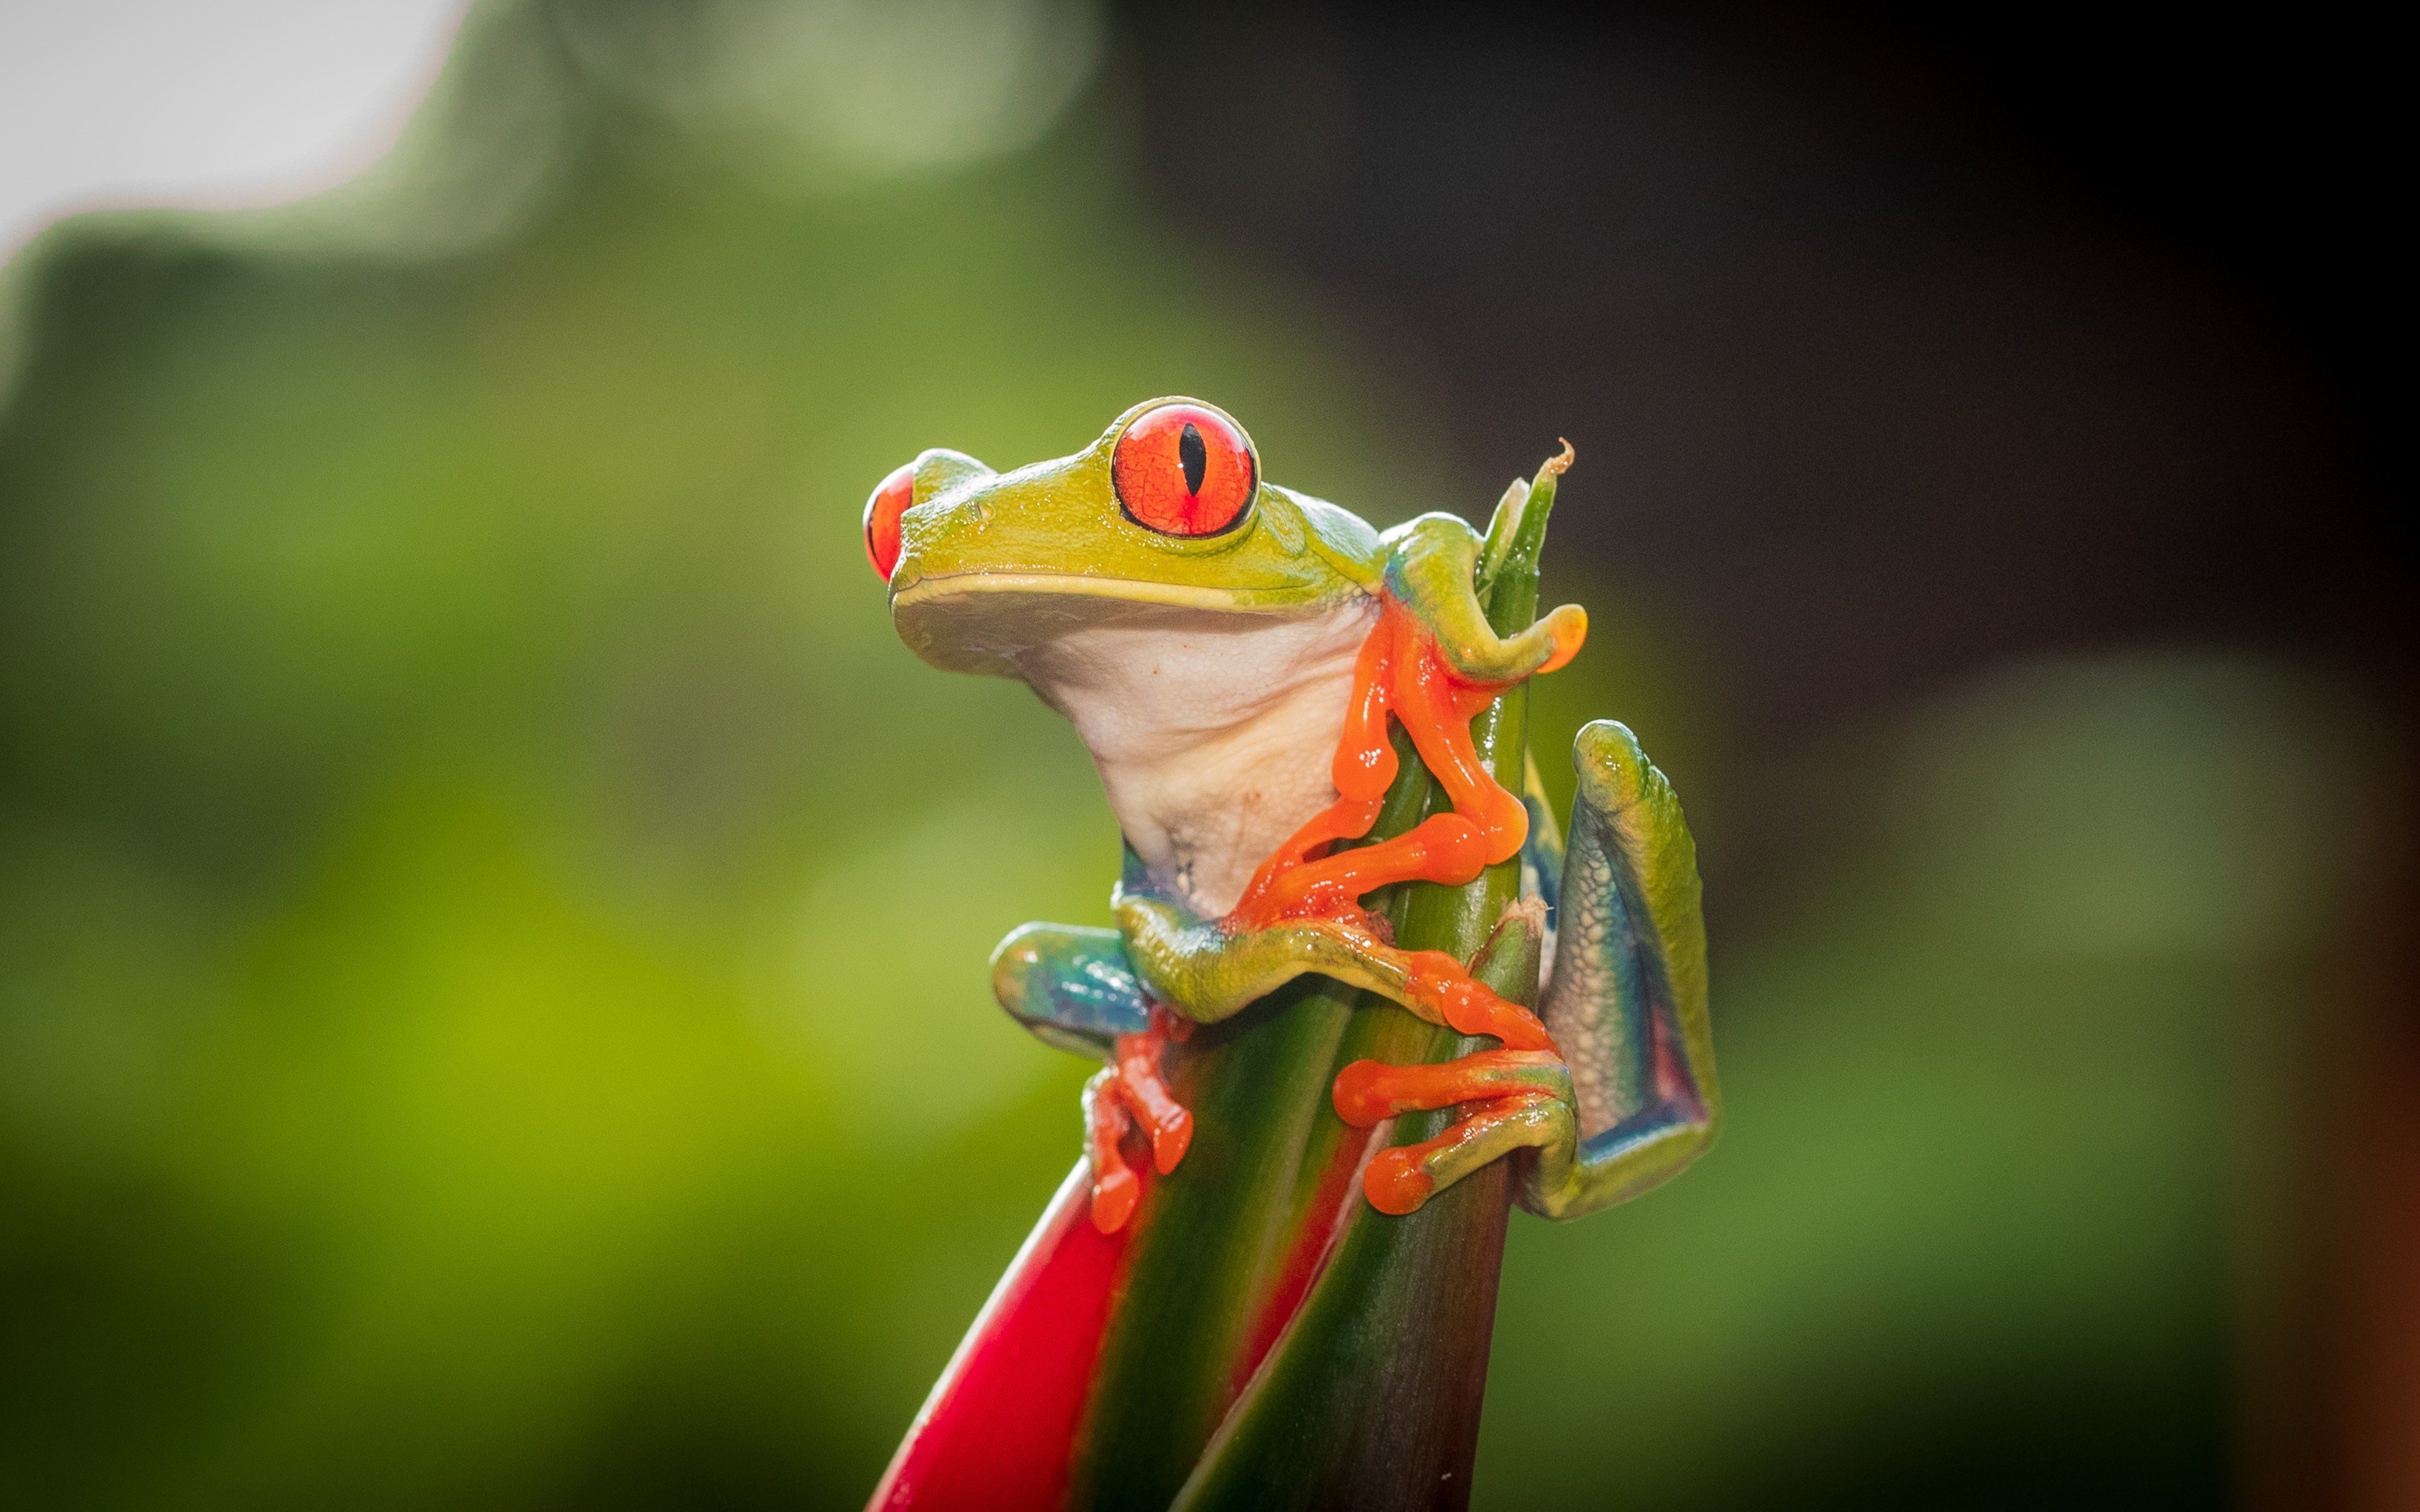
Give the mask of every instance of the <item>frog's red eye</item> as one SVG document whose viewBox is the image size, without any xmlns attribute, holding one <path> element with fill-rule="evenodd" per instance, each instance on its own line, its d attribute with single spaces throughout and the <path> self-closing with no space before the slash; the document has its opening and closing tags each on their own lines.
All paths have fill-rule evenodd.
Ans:
<svg viewBox="0 0 2420 1512">
<path fill-rule="evenodd" d="M 1233 529 L 1241 520 L 1257 488 L 1257 463 L 1247 439 L 1232 422 L 1200 405 L 1171 404 L 1149 410 L 1131 424 L 1117 443 L 1112 462 L 1112 480 L 1121 506 L 1129 518 L 1156 532 L 1181 536 L 1209 536 Z"/>
<path fill-rule="evenodd" d="M 887 582 L 897 563 L 901 549 L 901 515 L 913 504 L 915 465 L 911 462 L 899 468 L 887 476 L 868 500 L 863 517 L 864 542 L 868 559 L 879 577 Z"/>
</svg>

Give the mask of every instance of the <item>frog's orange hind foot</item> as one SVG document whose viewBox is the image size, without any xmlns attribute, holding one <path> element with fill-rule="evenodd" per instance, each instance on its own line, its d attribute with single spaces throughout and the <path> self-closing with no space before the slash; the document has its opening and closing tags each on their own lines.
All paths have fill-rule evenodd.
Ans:
<svg viewBox="0 0 2420 1512">
<path fill-rule="evenodd" d="M 1133 1213 L 1140 1196 L 1140 1183 L 1125 1160 L 1121 1148 L 1134 1124 L 1117 1087 L 1115 1072 L 1104 1070 L 1087 1083 L 1083 1100 L 1087 1130 L 1087 1149 L 1092 1170 L 1091 1215 L 1095 1227 L 1103 1233 L 1113 1233 L 1122 1228 Z"/>
<path fill-rule="evenodd" d="M 1149 1029 L 1115 1040 L 1112 1067 L 1095 1075 L 1087 1085 L 1084 1100 L 1089 1150 L 1094 1174 L 1093 1220 L 1103 1233 L 1116 1232 L 1130 1219 L 1141 1194 L 1141 1181 L 1125 1162 L 1124 1148 L 1128 1135 L 1139 1131 L 1149 1148 L 1152 1167 L 1161 1176 L 1175 1170 L 1188 1149 L 1193 1130 L 1192 1115 L 1175 1100 L 1164 1078 L 1161 1062 L 1168 1044 L 1183 1038 L 1191 1026 L 1164 1009 L 1155 1009 Z"/>
<path fill-rule="evenodd" d="M 1331 1094 L 1338 1113 L 1348 1124 L 1366 1127 L 1404 1112 L 1477 1103 L 1477 1108 L 1431 1139 L 1381 1151 L 1364 1171 L 1364 1191 L 1373 1208 L 1395 1216 L 1414 1211 L 1437 1191 L 1519 1148 L 1547 1144 L 1569 1131 L 1570 1075 L 1560 1057 L 1550 1050 L 1482 1051 L 1437 1065 L 1393 1066 L 1368 1060 L 1353 1062 L 1339 1073 Z"/>
<path fill-rule="evenodd" d="M 1193 1131 L 1193 1116 L 1174 1099 L 1162 1074 L 1162 1060 L 1168 1045 L 1189 1033 L 1190 1024 L 1163 1007 L 1155 1007 L 1150 1027 L 1141 1033 L 1118 1037 L 1114 1046 L 1116 1085 L 1126 1104 L 1150 1144 L 1155 1169 L 1162 1175 L 1174 1171 L 1187 1150 Z"/>
</svg>

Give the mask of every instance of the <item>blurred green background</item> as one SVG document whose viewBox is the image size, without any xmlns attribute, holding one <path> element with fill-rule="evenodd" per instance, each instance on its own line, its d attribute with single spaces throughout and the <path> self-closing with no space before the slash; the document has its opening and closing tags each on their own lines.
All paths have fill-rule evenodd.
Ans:
<svg viewBox="0 0 2420 1512">
<path fill-rule="evenodd" d="M 1197 393 L 1244 420 L 1274 477 L 1388 522 L 1432 507 L 1475 516 L 1567 434 L 1577 443 L 1546 587 L 1596 617 L 1589 654 L 1540 687 L 1545 767 L 1588 717 L 1630 721 L 1681 787 L 1704 847 L 1730 1131 L 1699 1169 L 1618 1215 L 1512 1229 L 1477 1490 L 1481 1506 L 2208 1505 L 2350 1486 L 2330 1298 L 2345 1274 L 2345 1105 L 2364 1096 L 2364 1023 L 2401 990 L 2377 925 L 2407 892 L 2393 558 L 2365 548 L 2364 404 L 2323 309 L 2269 300 L 2293 282 L 2165 200 L 2129 220 L 2122 181 L 2061 177 L 2063 138 L 1998 109 L 1961 37 L 1844 27 L 1182 18 L 1062 4 L 564 4 L 480 8 L 401 147 L 357 184 L 283 210 L 92 214 L 52 227 L 8 268 L 0 483 L 0 1500 L 9 1507 L 800 1507 L 861 1502 L 938 1369 L 1078 1148 L 1079 1064 L 1023 1038 L 987 999 L 985 952 L 1025 918 L 1103 923 L 1118 838 L 1074 735 L 1019 687 L 932 674 L 895 642 L 857 533 L 872 484 L 930 444 L 1012 466 L 1075 449 L 1137 397 Z"/>
</svg>

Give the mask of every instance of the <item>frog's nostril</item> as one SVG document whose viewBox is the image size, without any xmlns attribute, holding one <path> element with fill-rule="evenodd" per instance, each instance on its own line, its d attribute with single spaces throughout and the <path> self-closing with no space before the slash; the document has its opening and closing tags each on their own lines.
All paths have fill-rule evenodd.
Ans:
<svg viewBox="0 0 2420 1512">
<path fill-rule="evenodd" d="M 901 551 L 901 516 L 914 504 L 915 464 L 909 462 L 890 473 L 869 498 L 863 518 L 864 542 L 868 559 L 879 577 L 887 582 L 895 569 Z"/>
</svg>

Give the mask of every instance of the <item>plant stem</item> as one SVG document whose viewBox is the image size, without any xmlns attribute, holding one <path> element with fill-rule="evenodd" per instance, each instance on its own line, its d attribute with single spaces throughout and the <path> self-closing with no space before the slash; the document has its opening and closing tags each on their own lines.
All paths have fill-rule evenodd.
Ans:
<svg viewBox="0 0 2420 1512">
<path fill-rule="evenodd" d="M 1280 1507 L 1464 1508 L 1469 1496 L 1512 1173 L 1501 1161 L 1439 1194 L 1402 1219 L 1357 1209 L 1301 1312 L 1222 1425 L 1175 1504 L 1184 1512 Z M 1409 949 L 1444 949 L 1473 964 L 1474 976 L 1525 1006 L 1535 1002 L 1540 942 L 1522 918 L 1506 915 L 1520 891 L 1517 856 L 1459 888 L 1415 883 L 1394 899 L 1399 943 Z M 1497 634 L 1515 633 L 1535 619 L 1540 550 L 1563 459 L 1557 459 L 1526 489 L 1509 490 L 1490 531 L 1480 588 Z M 1451 1059 L 1490 1042 L 1432 1026 L 1389 1003 L 1368 997 L 1342 1039 L 1335 1064 L 1364 1057 L 1398 1063 Z M 1512 687 L 1473 723 L 1473 743 L 1499 782 L 1517 792 L 1526 779 L 1527 684 Z M 1398 1145 L 1434 1136 L 1457 1115 L 1449 1109 L 1397 1119 L 1393 1138 Z M 1330 1108 L 1323 1123 L 1342 1128 Z"/>
</svg>

